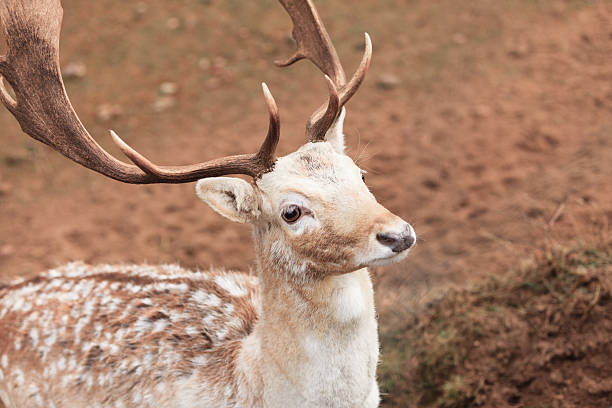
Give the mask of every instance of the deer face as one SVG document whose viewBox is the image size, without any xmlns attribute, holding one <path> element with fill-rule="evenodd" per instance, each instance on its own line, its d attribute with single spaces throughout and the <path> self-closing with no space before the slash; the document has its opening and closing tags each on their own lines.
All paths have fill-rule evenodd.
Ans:
<svg viewBox="0 0 612 408">
<path fill-rule="evenodd" d="M 197 194 L 216 211 L 232 220 L 254 224 L 257 237 L 258 252 L 276 265 L 286 265 L 295 273 L 318 277 L 349 272 L 366 266 L 383 265 L 404 259 L 415 241 L 415 233 L 411 226 L 378 203 L 364 182 L 362 170 L 345 154 L 342 132 L 343 113 L 332 128 L 328 131 L 326 141 L 307 143 L 295 152 L 278 159 L 272 171 L 264 174 L 252 184 L 240 179 L 220 177 L 200 180 L 197 185 Z"/>
</svg>

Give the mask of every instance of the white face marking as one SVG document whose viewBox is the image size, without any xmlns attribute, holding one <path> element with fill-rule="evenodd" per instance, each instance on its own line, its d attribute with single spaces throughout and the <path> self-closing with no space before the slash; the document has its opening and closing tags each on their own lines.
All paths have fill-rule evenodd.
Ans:
<svg viewBox="0 0 612 408">
<path fill-rule="evenodd" d="M 372 237 L 368 246 L 368 250 L 361 253 L 355 253 L 355 263 L 360 265 L 379 266 L 383 266 L 398 262 L 406 258 L 411 250 L 410 248 L 398 253 L 392 251 L 391 248 L 378 242 L 374 237 Z M 414 243 L 416 240 L 416 235 L 414 229 L 410 225 L 401 221 L 387 227 L 386 231 L 390 232 L 401 233 L 407 227 L 409 234 L 412 238 Z"/>
<path fill-rule="evenodd" d="M 6 369 L 8 366 L 8 359 L 7 355 L 3 354 L 1 358 L 0 359 L 0 363 L 2 366 L 2 367 Z"/>
</svg>

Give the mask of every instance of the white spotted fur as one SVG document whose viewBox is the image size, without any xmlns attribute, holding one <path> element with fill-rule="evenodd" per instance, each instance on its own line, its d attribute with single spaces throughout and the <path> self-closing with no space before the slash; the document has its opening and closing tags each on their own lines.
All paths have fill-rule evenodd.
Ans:
<svg viewBox="0 0 612 408">
<path fill-rule="evenodd" d="M 0 397 L 6 407 L 127 407 L 377 407 L 379 400 L 376 372 L 379 349 L 372 286 L 367 267 L 403 260 L 408 251 L 395 253 L 376 240 L 376 233 L 409 228 L 406 223 L 379 205 L 361 179 L 361 171 L 344 152 L 343 113 L 328 133 L 326 142 L 308 143 L 292 154 L 278 159 L 273 170 L 252 183 L 239 179 L 222 177 L 201 180 L 197 186 L 198 196 L 226 218 L 253 224 L 257 261 L 257 276 L 225 271 L 191 272 L 174 265 L 87 265 L 77 262 L 48 272 L 31 281 L 17 281 L 0 292 Z M 292 225 L 282 220 L 281 213 L 287 205 L 298 205 L 309 212 Z"/>
</svg>

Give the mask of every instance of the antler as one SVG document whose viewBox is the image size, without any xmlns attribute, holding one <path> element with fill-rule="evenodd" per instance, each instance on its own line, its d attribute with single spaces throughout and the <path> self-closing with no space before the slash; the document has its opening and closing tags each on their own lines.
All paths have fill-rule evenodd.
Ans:
<svg viewBox="0 0 612 408">
<path fill-rule="evenodd" d="M 361 63 L 349 82 L 347 84 L 345 74 L 332 42 L 311 0 L 279 0 L 293 21 L 293 36 L 297 44 L 297 48 L 294 54 L 285 61 L 277 61 L 276 64 L 281 67 L 285 67 L 305 58 L 314 63 L 326 76 L 330 94 L 328 103 L 323 105 L 312 114 L 307 123 L 306 133 L 310 141 L 323 141 L 327 131 L 331 126 L 342 108 L 355 93 L 363 81 L 369 67 L 372 51 L 372 45 L 369 35 L 365 32 L 365 50 Z"/>
<path fill-rule="evenodd" d="M 233 174 L 244 174 L 256 177 L 270 169 L 275 161 L 274 152 L 278 142 L 280 125 L 277 106 L 267 87 L 262 84 L 270 118 L 268 134 L 258 153 L 232 156 L 192 165 L 175 167 L 156 166 L 126 144 L 112 131 L 113 139 L 136 166 L 124 163 L 106 152 L 90 135 L 77 116 L 66 93 L 59 67 L 59 40 L 63 11 L 59 0 L 1 0 L 0 5 L 0 19 L 3 25 L 8 47 L 8 54 L 0 57 L 0 100 L 19 122 L 23 131 L 32 137 L 50 146 L 72 160 L 88 168 L 119 181 L 138 184 L 161 183 L 181 183 L 194 181 L 201 178 Z M 11 97 L 4 85 L 3 78 L 9 82 L 15 92 L 15 98 Z"/>
<path fill-rule="evenodd" d="M 266 84 L 262 82 L 262 86 L 269 113 L 269 128 L 267 136 L 258 153 L 230 156 L 199 164 L 176 167 L 164 167 L 155 165 L 124 142 L 114 131 L 110 131 L 114 141 L 132 162 L 147 174 L 158 179 L 162 182 L 177 183 L 193 181 L 203 178 L 220 176 L 230 174 L 245 174 L 256 178 L 271 169 L 275 163 L 274 152 L 279 141 L 280 129 L 280 124 L 277 106 Z"/>
</svg>

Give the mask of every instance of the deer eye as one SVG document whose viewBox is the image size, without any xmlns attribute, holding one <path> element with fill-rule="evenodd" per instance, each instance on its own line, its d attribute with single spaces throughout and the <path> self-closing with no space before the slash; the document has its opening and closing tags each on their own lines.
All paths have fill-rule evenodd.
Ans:
<svg viewBox="0 0 612 408">
<path fill-rule="evenodd" d="M 291 205 L 285 208 L 284 208 L 281 215 L 282 215 L 283 220 L 290 224 L 295 222 L 301 217 L 302 213 L 302 211 L 300 207 L 296 205 Z"/>
</svg>

